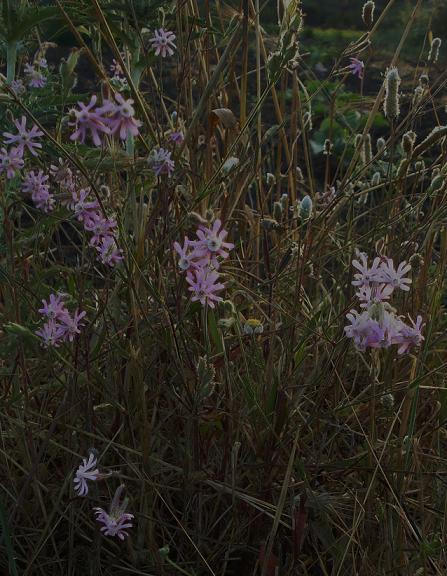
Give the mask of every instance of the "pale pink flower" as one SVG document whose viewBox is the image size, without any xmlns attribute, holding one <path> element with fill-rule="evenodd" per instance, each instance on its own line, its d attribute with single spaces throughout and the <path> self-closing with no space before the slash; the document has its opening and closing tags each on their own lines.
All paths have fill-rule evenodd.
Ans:
<svg viewBox="0 0 447 576">
<path fill-rule="evenodd" d="M 128 536 L 127 529 L 133 526 L 132 521 L 134 515 L 125 512 L 128 502 L 126 498 L 120 504 L 121 494 L 124 489 L 124 485 L 120 485 L 116 491 L 108 512 L 99 507 L 93 508 L 97 521 L 103 524 L 100 530 L 106 536 L 117 537 L 122 541 Z"/>
<path fill-rule="evenodd" d="M 178 145 L 182 144 L 184 140 L 184 136 L 182 131 L 171 131 L 169 135 L 169 139 L 174 143 Z"/>
<path fill-rule="evenodd" d="M 176 48 L 176 44 L 174 42 L 176 38 L 175 34 L 162 28 L 154 31 L 154 36 L 150 40 L 152 47 L 155 51 L 156 56 L 161 55 L 164 59 L 167 55 L 172 56 Z"/>
<path fill-rule="evenodd" d="M 42 299 L 43 307 L 37 311 L 43 315 L 50 319 L 57 320 L 66 315 L 68 311 L 65 307 L 64 300 L 66 296 L 65 294 L 49 294 L 49 303 L 44 299 Z"/>
<path fill-rule="evenodd" d="M 68 203 L 68 207 L 73 211 L 78 220 L 84 223 L 84 225 L 95 220 L 98 215 L 97 210 L 99 205 L 96 199 L 89 199 L 90 192 L 90 188 L 85 188 L 78 191 L 73 191 L 72 196 L 72 200 Z"/>
<path fill-rule="evenodd" d="M 97 460 L 92 452 L 90 453 L 89 458 L 83 458 L 82 462 L 79 466 L 75 474 L 74 483 L 74 489 L 78 496 L 86 496 L 88 493 L 88 481 L 95 481 L 99 478 L 100 474 L 98 469 L 96 468 L 97 464 Z"/>
<path fill-rule="evenodd" d="M 204 252 L 202 251 L 198 254 L 197 250 L 193 249 L 193 244 L 185 235 L 183 248 L 178 242 L 174 242 L 174 248 L 177 253 L 180 257 L 178 264 L 181 271 L 186 271 L 192 268 L 197 267 L 197 263 L 195 260 L 198 256 L 203 258 Z"/>
<path fill-rule="evenodd" d="M 100 244 L 95 247 L 99 254 L 98 259 L 104 264 L 106 264 L 112 267 L 119 263 L 123 258 L 121 249 L 119 249 L 114 238 L 111 236 L 106 236 L 101 239 Z"/>
<path fill-rule="evenodd" d="M 26 64 L 24 68 L 24 72 L 28 79 L 28 86 L 32 88 L 42 88 L 46 86 L 47 80 L 46 76 L 40 71 L 40 68 L 29 64 Z"/>
<path fill-rule="evenodd" d="M 60 317 L 61 326 L 64 331 L 63 335 L 65 340 L 72 342 L 77 335 L 80 334 L 80 326 L 84 326 L 81 321 L 86 315 L 85 311 L 80 312 L 76 311 L 72 317 L 68 312 Z"/>
<path fill-rule="evenodd" d="M 90 100 L 89 104 L 85 105 L 83 102 L 78 102 L 79 110 L 71 109 L 76 121 L 68 124 L 71 126 L 75 126 L 76 130 L 69 138 L 73 141 L 79 141 L 80 143 L 84 143 L 86 139 L 88 131 L 90 131 L 92 140 L 95 146 L 100 146 L 102 142 L 101 139 L 101 135 L 106 134 L 110 134 L 110 130 L 107 125 L 107 121 L 98 110 L 102 110 L 99 108 L 94 110 L 97 100 L 96 95 L 93 95 Z"/>
<path fill-rule="evenodd" d="M 387 258 L 385 262 L 382 262 L 380 269 L 382 273 L 383 279 L 386 283 L 390 284 L 394 288 L 399 288 L 402 290 L 407 291 L 411 290 L 409 284 L 413 283 L 412 282 L 411 278 L 407 278 L 403 277 L 411 270 L 411 265 L 404 261 L 400 263 L 397 269 L 394 268 L 393 260 L 388 258 Z"/>
<path fill-rule="evenodd" d="M 355 310 L 351 310 L 346 316 L 351 324 L 344 328 L 347 337 L 352 338 L 357 349 L 364 352 L 368 347 L 378 348 L 383 346 L 385 342 L 385 331 L 376 320 L 372 319 L 367 311 L 365 311 L 360 314 Z"/>
<path fill-rule="evenodd" d="M 210 260 L 214 267 L 218 269 L 219 265 L 217 259 L 218 255 L 224 259 L 229 258 L 229 251 L 234 248 L 234 244 L 225 242 L 225 238 L 229 233 L 222 227 L 222 223 L 220 219 L 216 219 L 211 228 L 200 225 L 196 233 L 199 240 L 192 242 L 193 246 L 204 251 L 204 259 L 203 264 Z"/>
<path fill-rule="evenodd" d="M 360 79 L 364 78 L 363 77 L 364 71 L 364 62 L 354 57 L 350 58 L 351 63 L 348 67 L 351 71 L 353 75 L 357 76 Z"/>
<path fill-rule="evenodd" d="M 157 177 L 163 174 L 167 174 L 168 178 L 171 177 L 175 167 L 175 163 L 171 158 L 171 152 L 162 148 L 159 148 L 152 150 L 152 151 L 149 157 L 149 163 L 151 168 Z"/>
<path fill-rule="evenodd" d="M 0 153 L 0 172 L 6 172 L 6 177 L 9 179 L 13 178 L 16 174 L 16 172 L 20 171 L 24 166 L 23 154 L 23 150 L 16 148 L 10 148 L 9 151 L 4 148 L 1 148 Z"/>
<path fill-rule="evenodd" d="M 199 301 L 203 305 L 208 305 L 213 309 L 215 306 L 215 302 L 222 301 L 222 298 L 216 294 L 225 288 L 224 284 L 218 282 L 219 278 L 219 273 L 216 271 L 211 271 L 208 267 L 191 270 L 188 270 L 186 280 L 190 286 L 188 288 L 193 294 L 191 300 L 194 301 Z"/>
<path fill-rule="evenodd" d="M 56 320 L 51 319 L 42 326 L 42 328 L 36 331 L 36 334 L 42 338 L 44 346 L 47 347 L 53 346 L 58 347 L 62 341 L 65 332 L 63 327 L 55 321 Z"/>
<path fill-rule="evenodd" d="M 110 134 L 114 134 L 118 132 L 121 140 L 126 140 L 129 135 L 137 136 L 139 132 L 139 128 L 142 124 L 140 120 L 134 119 L 135 111 L 132 105 L 134 101 L 130 99 L 125 100 L 121 94 L 117 93 L 116 92 L 115 97 L 116 103 L 111 100 L 106 100 L 101 108 L 96 109 L 98 114 L 111 114 L 104 119 L 104 121 L 110 129 Z"/>
<path fill-rule="evenodd" d="M 410 317 L 411 326 L 402 322 L 402 324 L 399 333 L 394 338 L 394 343 L 399 344 L 398 354 L 403 354 L 409 351 L 410 347 L 418 347 L 424 339 L 422 335 L 422 317 L 418 315 L 415 323 Z"/>
<path fill-rule="evenodd" d="M 352 264 L 359 272 L 353 275 L 355 280 L 352 281 L 352 285 L 357 286 L 369 286 L 373 282 L 383 282 L 382 273 L 380 266 L 381 262 L 381 258 L 377 257 L 374 259 L 371 268 L 368 264 L 368 256 L 364 253 L 358 253 L 359 260 L 353 260 Z"/>
<path fill-rule="evenodd" d="M 27 121 L 26 116 L 22 116 L 21 121 L 17 120 L 13 120 L 18 131 L 17 135 L 7 132 L 2 133 L 6 138 L 4 141 L 5 144 L 14 144 L 19 152 L 24 153 L 25 147 L 34 156 L 38 155 L 37 149 L 42 149 L 42 144 L 33 140 L 44 135 L 44 133 L 35 125 L 29 130 L 26 129 L 26 125 Z"/>
</svg>

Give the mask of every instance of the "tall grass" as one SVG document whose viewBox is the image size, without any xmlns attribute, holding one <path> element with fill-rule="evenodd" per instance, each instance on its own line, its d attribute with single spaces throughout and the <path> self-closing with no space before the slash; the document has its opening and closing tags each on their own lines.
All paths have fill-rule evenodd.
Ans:
<svg viewBox="0 0 447 576">
<path fill-rule="evenodd" d="M 24 116 L 44 132 L 39 158 L 28 156 L 26 169 L 47 171 L 61 159 L 92 192 L 104 213 L 117 217 L 116 240 L 124 259 L 113 268 L 100 263 L 75 215 L 59 202 L 53 212 L 43 213 L 20 191 L 24 172 L 9 181 L 1 173 L 1 316 L 0 573 L 15 575 L 147 574 L 222 575 L 238 574 L 293 575 L 445 574 L 447 371 L 446 339 L 447 189 L 446 141 L 444 127 L 445 45 L 437 63 L 427 61 L 432 37 L 430 28 L 414 62 L 399 58 L 416 24 L 442 5 L 414 0 L 394 38 L 393 57 L 384 61 L 376 34 L 399 7 L 394 0 L 377 10 L 370 30 L 361 22 L 362 5 L 354 2 L 360 31 L 336 61 L 325 61 L 323 72 L 308 64 L 314 47 L 300 40 L 307 23 L 298 0 L 280 1 L 274 22 L 264 20 L 271 5 L 261 0 L 219 1 L 57 0 L 53 6 L 23 1 L 3 3 L 4 73 L 1 92 L 1 132 L 11 132 L 13 118 Z M 352 262 L 358 251 L 412 263 L 412 289 L 396 297 L 401 313 L 424 317 L 423 344 L 400 356 L 395 347 L 358 351 L 345 335 L 346 315 L 355 305 Z M 215 309 L 192 302 L 172 244 L 194 235 L 199 221 L 211 222 L 220 217 L 235 247 L 221 268 L 225 299 Z M 121 144 L 108 136 L 99 148 L 70 141 L 69 109 L 97 94 L 106 99 L 116 90 L 109 67 L 114 58 L 120 66 L 141 127 L 138 136 Z M 56 292 L 66 293 L 68 307 L 87 311 L 85 324 L 74 341 L 45 349 L 39 336 L 41 300 Z M 124 483 L 134 523 L 125 542 L 101 535 L 91 508 L 107 507 L 120 484 Z M 23 75 L 23 67 L 47 41 L 61 46 L 47 48 L 50 71 L 47 86 L 16 95 L 10 81 Z M 173 147 L 174 175 L 156 177 L 147 159 L 175 128 L 184 132 L 185 142 Z M 73 491 L 73 476 L 81 461 L 92 449 L 106 478 L 91 483 L 85 499 Z M 175 31 L 177 50 L 171 58 L 155 57 L 143 28 L 161 28 Z M 394 66 L 400 71 L 399 114 L 384 114 L 385 76 Z M 365 61 L 362 81 L 349 72 L 350 56 Z M 49 181 L 58 200 L 63 199 L 55 181 Z"/>
</svg>

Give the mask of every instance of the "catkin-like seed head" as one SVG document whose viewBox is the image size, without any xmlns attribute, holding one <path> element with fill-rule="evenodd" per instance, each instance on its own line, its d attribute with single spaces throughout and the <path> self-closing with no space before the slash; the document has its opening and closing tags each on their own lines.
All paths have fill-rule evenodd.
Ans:
<svg viewBox="0 0 447 576">
<path fill-rule="evenodd" d="M 436 63 L 438 60 L 439 56 L 439 52 L 442 41 L 439 37 L 437 37 L 432 40 L 428 57 L 428 61 L 431 62 Z"/>
<path fill-rule="evenodd" d="M 371 185 L 374 187 L 379 185 L 381 181 L 381 176 L 380 172 L 375 172 L 373 175 L 371 182 Z"/>
<path fill-rule="evenodd" d="M 283 212 L 283 208 L 281 202 L 275 201 L 273 207 L 273 217 L 276 221 L 280 222 L 282 220 Z"/>
<path fill-rule="evenodd" d="M 306 195 L 302 200 L 300 203 L 299 215 L 301 219 L 305 219 L 303 220 L 309 219 L 312 213 L 313 202 L 310 196 Z"/>
<path fill-rule="evenodd" d="M 424 88 L 420 85 L 415 88 L 412 100 L 412 103 L 413 107 L 417 107 L 421 102 L 424 94 Z"/>
<path fill-rule="evenodd" d="M 383 154 L 386 148 L 386 142 L 384 138 L 380 137 L 381 138 L 378 138 L 376 143 L 377 151 L 378 153 Z"/>
<path fill-rule="evenodd" d="M 413 131 L 408 131 L 403 135 L 402 140 L 402 147 L 407 157 L 411 156 L 416 138 L 416 133 Z"/>
<path fill-rule="evenodd" d="M 373 0 L 369 0 L 363 5 L 362 14 L 362 18 L 365 24 L 368 28 L 371 28 L 374 20 L 374 18 L 375 2 Z"/>
<path fill-rule="evenodd" d="M 421 87 L 426 88 L 424 87 L 428 87 L 429 83 L 429 78 L 427 74 L 422 74 L 419 79 L 419 83 Z"/>
<path fill-rule="evenodd" d="M 391 120 L 396 119 L 400 113 L 400 106 L 399 102 L 400 98 L 399 89 L 401 81 L 397 67 L 387 69 L 385 81 L 385 89 L 384 112 L 386 117 Z"/>
</svg>

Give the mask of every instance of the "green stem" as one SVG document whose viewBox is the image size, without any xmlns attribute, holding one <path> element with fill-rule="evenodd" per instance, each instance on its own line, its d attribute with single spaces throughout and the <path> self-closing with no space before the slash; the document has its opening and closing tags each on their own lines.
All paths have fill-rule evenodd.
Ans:
<svg viewBox="0 0 447 576">
<path fill-rule="evenodd" d="M 15 72 L 17 56 L 17 41 L 13 41 L 7 44 L 7 81 L 9 85 L 14 79 L 15 77 Z"/>
</svg>

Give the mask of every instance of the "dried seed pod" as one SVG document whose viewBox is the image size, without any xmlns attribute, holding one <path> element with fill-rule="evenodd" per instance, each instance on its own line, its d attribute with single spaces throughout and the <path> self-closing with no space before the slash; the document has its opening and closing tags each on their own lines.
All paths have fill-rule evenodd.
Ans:
<svg viewBox="0 0 447 576">
<path fill-rule="evenodd" d="M 385 85 L 385 89 L 384 112 L 386 117 L 391 120 L 396 119 L 400 113 L 400 104 L 399 102 L 400 98 L 399 89 L 401 81 L 397 67 L 392 67 L 386 71 Z"/>
</svg>

